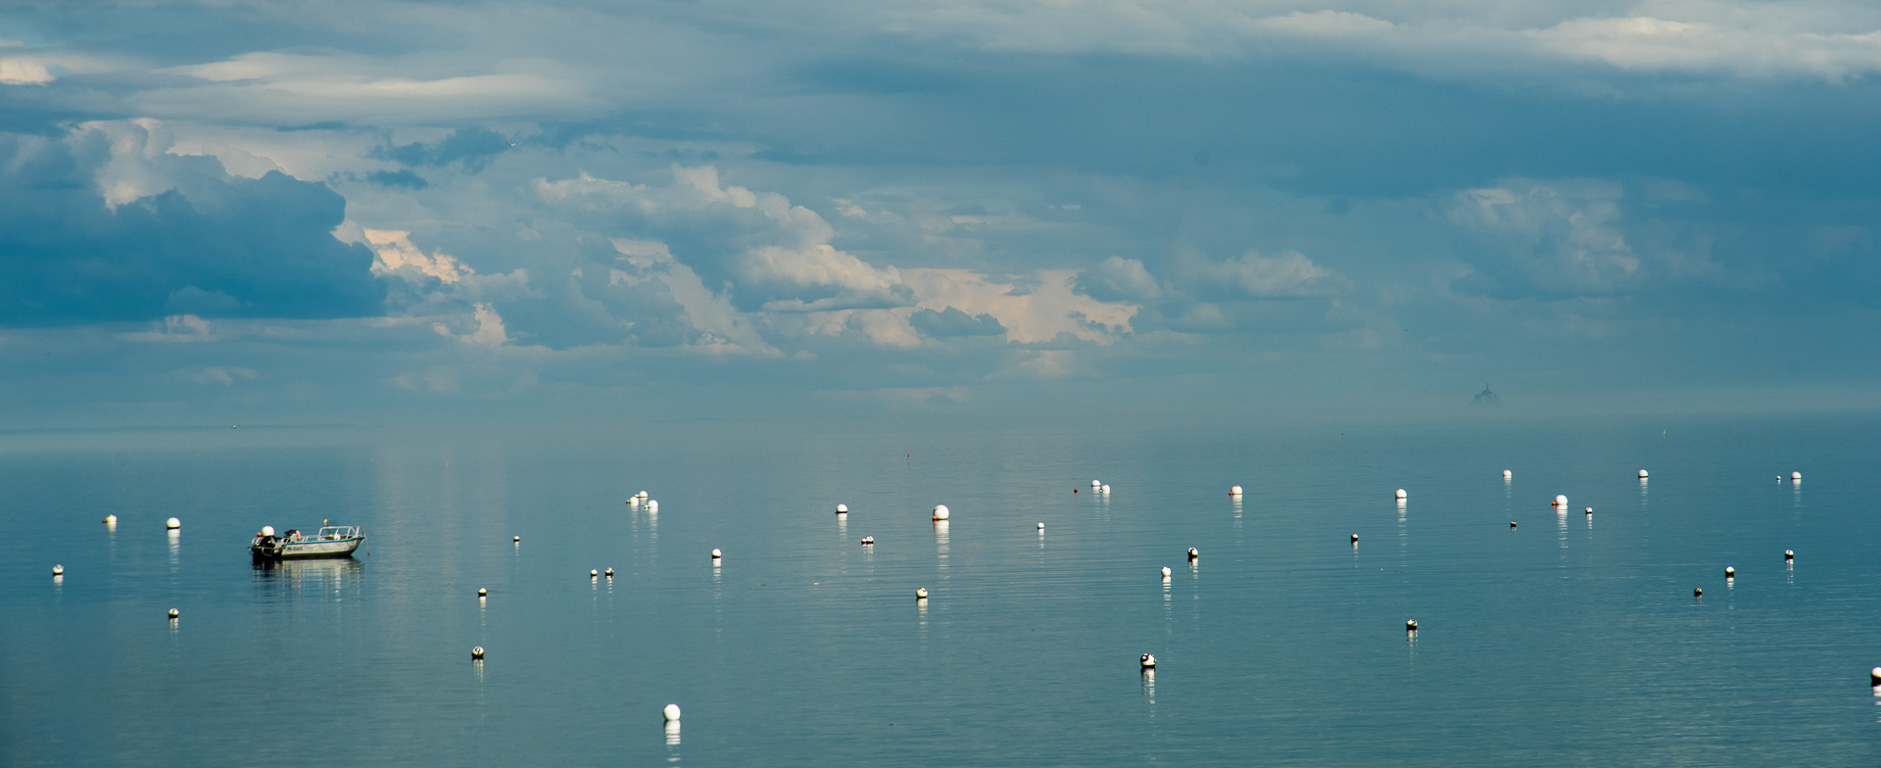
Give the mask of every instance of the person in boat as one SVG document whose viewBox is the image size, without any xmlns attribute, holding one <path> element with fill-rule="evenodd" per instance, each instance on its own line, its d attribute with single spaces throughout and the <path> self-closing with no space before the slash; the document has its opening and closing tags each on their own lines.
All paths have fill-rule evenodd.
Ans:
<svg viewBox="0 0 1881 768">
<path fill-rule="evenodd" d="M 301 541 L 301 535 L 298 529 L 290 529 L 283 535 L 283 540 L 290 543 Z"/>
</svg>

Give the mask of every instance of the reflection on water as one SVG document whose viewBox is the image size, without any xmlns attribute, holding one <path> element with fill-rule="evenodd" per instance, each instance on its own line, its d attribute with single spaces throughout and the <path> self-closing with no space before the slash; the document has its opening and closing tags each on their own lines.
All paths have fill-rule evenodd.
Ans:
<svg viewBox="0 0 1881 768">
<path fill-rule="evenodd" d="M 348 591 L 358 589 L 366 568 L 354 558 L 318 558 L 301 560 L 270 560 L 252 561 L 254 580 L 263 593 L 281 596 L 296 596 L 318 591 L 319 595 L 336 601 L 342 599 Z"/>
<path fill-rule="evenodd" d="M 172 574 L 178 568 L 180 561 L 180 529 L 168 529 L 167 534 L 169 562 Z"/>
<path fill-rule="evenodd" d="M 1153 668 L 1144 668 L 1141 673 L 1143 693 L 1148 704 L 1152 706 L 1155 704 L 1155 684 L 1156 670 Z"/>
<path fill-rule="evenodd" d="M 949 521 L 945 520 L 933 521 L 938 559 L 938 566 L 943 572 L 947 569 L 950 546 L 949 527 Z"/>
</svg>

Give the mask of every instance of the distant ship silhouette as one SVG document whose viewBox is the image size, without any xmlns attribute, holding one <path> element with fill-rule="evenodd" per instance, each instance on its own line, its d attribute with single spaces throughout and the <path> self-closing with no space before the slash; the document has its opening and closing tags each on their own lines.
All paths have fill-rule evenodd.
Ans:
<svg viewBox="0 0 1881 768">
<path fill-rule="evenodd" d="M 1474 395 L 1473 404 L 1480 405 L 1496 405 L 1499 401 L 1499 396 L 1486 386 L 1484 390 Z"/>
</svg>

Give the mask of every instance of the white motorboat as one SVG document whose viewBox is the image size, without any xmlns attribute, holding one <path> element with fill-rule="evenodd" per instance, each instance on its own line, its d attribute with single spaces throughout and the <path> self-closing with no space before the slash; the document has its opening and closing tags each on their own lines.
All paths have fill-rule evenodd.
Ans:
<svg viewBox="0 0 1881 768">
<path fill-rule="evenodd" d="M 251 543 L 251 553 L 256 560 L 350 557 L 366 538 L 358 526 L 338 526 L 328 525 L 320 528 L 317 534 L 308 537 L 295 528 L 277 536 L 271 526 L 264 527 Z"/>
</svg>

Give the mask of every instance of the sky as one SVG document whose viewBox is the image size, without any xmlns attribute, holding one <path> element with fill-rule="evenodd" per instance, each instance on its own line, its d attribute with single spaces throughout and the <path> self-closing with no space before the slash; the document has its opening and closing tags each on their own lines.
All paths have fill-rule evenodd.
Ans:
<svg viewBox="0 0 1881 768">
<path fill-rule="evenodd" d="M 0 19 L 0 426 L 20 428 L 501 418 L 616 424 L 708 418 L 1185 419 L 1226 423 L 1266 416 L 1872 409 L 1881 405 L 1881 140 L 1881 5 L 1827 0 L 1272 2 L 1265 0 L 782 0 L 433 2 L 224 0 L 87 2 L 12 0 Z"/>
</svg>

